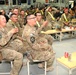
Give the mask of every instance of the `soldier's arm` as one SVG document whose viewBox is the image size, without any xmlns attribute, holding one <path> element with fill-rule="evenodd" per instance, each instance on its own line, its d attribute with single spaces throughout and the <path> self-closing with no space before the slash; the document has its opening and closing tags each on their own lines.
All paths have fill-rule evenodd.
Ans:
<svg viewBox="0 0 76 75">
<path fill-rule="evenodd" d="M 0 39 L 0 45 L 3 46 L 7 44 L 11 37 L 12 37 L 13 33 L 9 32 L 5 35 L 0 34 L 1 38 Z"/>
<path fill-rule="evenodd" d="M 15 29 L 10 30 L 7 34 L 1 34 L 0 32 L 0 46 L 3 46 L 7 44 L 10 40 L 14 33 L 15 33 L 19 30 Z"/>
<path fill-rule="evenodd" d="M 36 34 L 40 33 L 43 28 L 47 25 L 48 25 L 48 21 L 43 21 L 45 22 L 41 25 L 42 26 L 38 28 L 36 32 Z"/>
</svg>

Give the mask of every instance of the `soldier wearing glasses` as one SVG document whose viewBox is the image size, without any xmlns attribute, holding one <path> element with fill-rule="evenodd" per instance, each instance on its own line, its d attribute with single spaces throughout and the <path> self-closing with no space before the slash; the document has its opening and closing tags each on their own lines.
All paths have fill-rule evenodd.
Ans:
<svg viewBox="0 0 76 75">
<path fill-rule="evenodd" d="M 49 45 L 47 39 L 44 38 L 46 37 L 39 36 L 39 34 L 43 27 L 47 25 L 47 21 L 45 21 L 41 27 L 36 30 L 35 24 L 36 26 L 36 20 L 37 22 L 35 15 L 31 14 L 28 14 L 26 20 L 27 18 L 27 23 L 23 31 L 23 32 L 22 36 L 24 40 L 25 38 L 27 43 L 28 43 L 27 50 L 27 52 L 28 50 L 31 56 L 32 60 L 36 60 L 45 61 L 46 59 L 47 63 L 47 71 L 49 71 L 53 70 L 53 66 L 52 66 L 54 61 L 55 55 L 54 57 L 54 53 L 50 44 Z M 44 63 L 40 64 L 39 63 L 39 67 L 43 68 L 44 67 Z"/>
</svg>

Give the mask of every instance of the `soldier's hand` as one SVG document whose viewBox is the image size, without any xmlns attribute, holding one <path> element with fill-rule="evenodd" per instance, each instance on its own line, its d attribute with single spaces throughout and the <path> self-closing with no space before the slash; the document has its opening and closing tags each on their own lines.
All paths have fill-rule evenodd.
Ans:
<svg viewBox="0 0 76 75">
<path fill-rule="evenodd" d="M 48 21 L 44 21 L 43 26 L 47 26 L 48 25 Z"/>
<path fill-rule="evenodd" d="M 68 26 L 70 24 L 67 22 L 64 24 Z"/>
<path fill-rule="evenodd" d="M 12 32 L 13 34 L 18 32 L 18 28 L 14 28 L 11 30 L 11 34 Z"/>
</svg>

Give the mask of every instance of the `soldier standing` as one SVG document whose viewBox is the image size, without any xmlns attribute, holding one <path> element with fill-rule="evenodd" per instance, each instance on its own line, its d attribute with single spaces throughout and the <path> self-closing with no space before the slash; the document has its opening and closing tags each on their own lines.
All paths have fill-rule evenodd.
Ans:
<svg viewBox="0 0 76 75">
<path fill-rule="evenodd" d="M 36 26 L 35 28 L 36 22 L 36 18 L 33 14 L 29 14 L 26 19 L 27 19 L 27 23 L 23 31 L 23 34 L 22 35 L 23 39 L 26 39 L 26 41 L 28 44 L 29 48 L 26 50 L 29 51 L 32 58 L 32 60 L 38 60 L 43 61 L 47 61 L 47 71 L 51 71 L 53 68 L 53 64 L 55 56 L 51 46 L 52 45 L 48 44 L 47 38 L 46 40 L 45 37 L 39 36 L 39 34 L 42 29 L 47 23 L 47 21 L 45 21 L 41 27 L 36 30 Z M 43 63 L 42 66 L 44 66 Z"/>
<path fill-rule="evenodd" d="M 7 45 L 9 44 L 11 39 L 14 34 L 18 32 L 18 29 L 17 28 L 13 28 L 13 29 L 9 31 L 6 26 L 6 20 L 4 16 L 2 15 L 0 15 L 0 47 L 1 49 L 0 50 L 2 54 L 3 59 L 5 59 L 9 61 L 13 61 L 14 65 L 13 63 L 13 68 L 11 70 L 10 75 L 19 75 L 20 70 L 22 66 L 23 55 L 15 50 L 14 49 L 10 49 L 12 48 Z"/>
</svg>

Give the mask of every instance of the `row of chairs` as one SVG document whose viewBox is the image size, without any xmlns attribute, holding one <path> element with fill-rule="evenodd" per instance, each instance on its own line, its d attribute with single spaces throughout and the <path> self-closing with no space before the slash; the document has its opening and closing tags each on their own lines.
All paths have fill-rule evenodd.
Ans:
<svg viewBox="0 0 76 75">
<path fill-rule="evenodd" d="M 33 63 L 39 63 L 44 62 L 45 64 L 44 71 L 44 75 L 46 75 L 46 70 L 47 62 L 45 61 L 34 60 L 30 61 L 28 58 L 27 63 L 27 67 L 28 75 L 30 75 L 30 65 L 31 61 Z M 3 60 L 2 61 L 0 64 L 8 62 L 10 62 L 11 68 L 13 67 L 13 61 L 9 61 Z M 10 72 L 0 72 L 0 75 L 5 75 L 9 74 L 10 75 Z"/>
</svg>

